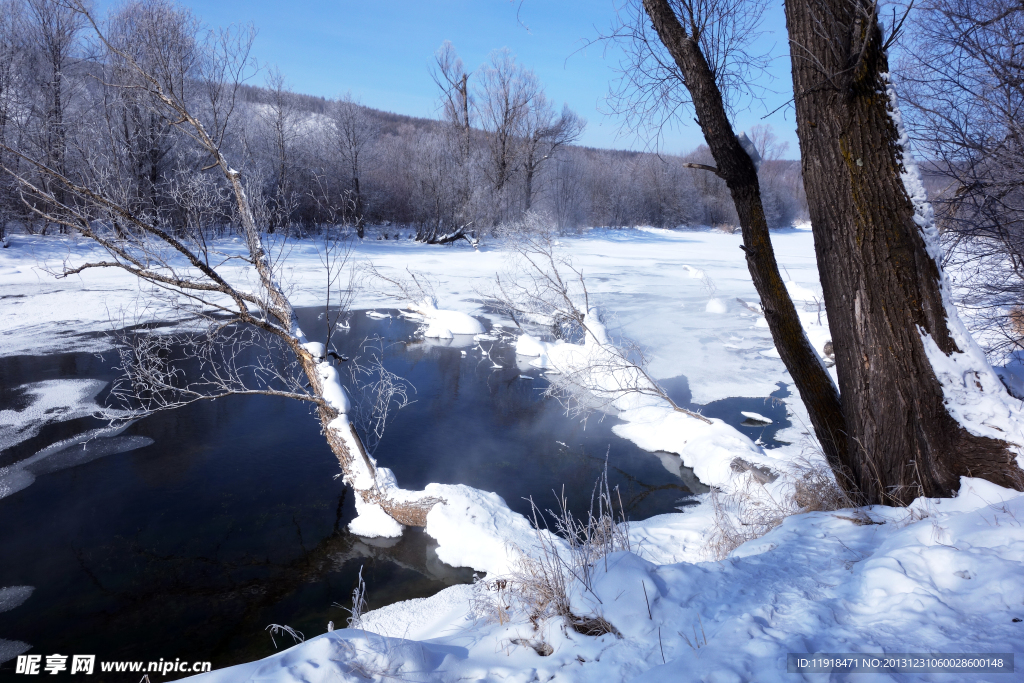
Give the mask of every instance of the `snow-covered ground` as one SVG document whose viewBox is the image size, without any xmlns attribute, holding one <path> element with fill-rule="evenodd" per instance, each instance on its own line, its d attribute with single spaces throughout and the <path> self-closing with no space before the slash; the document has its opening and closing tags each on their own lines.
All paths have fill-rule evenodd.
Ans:
<svg viewBox="0 0 1024 683">
<path fill-rule="evenodd" d="M 686 375 L 696 402 L 703 403 L 730 396 L 767 396 L 787 377 L 774 352 L 767 327 L 756 326 L 757 316 L 734 299 L 758 300 L 739 246 L 741 237 L 716 231 L 679 232 L 651 228 L 636 230 L 597 230 L 562 240 L 562 245 L 584 272 L 590 293 L 611 320 L 612 331 L 637 340 L 653 352 L 652 374 L 660 379 Z M 114 271 L 90 270 L 66 280 L 56 280 L 41 267 L 59 268 L 66 257 L 79 262 L 102 253 L 85 241 L 12 235 L 10 249 L 0 249 L 0 294 L 4 315 L 0 317 L 0 355 L 33 354 L 106 348 L 110 341 L 99 335 L 122 323 L 165 321 L 169 312 L 151 303 L 132 276 Z M 438 301 L 446 308 L 480 316 L 480 292 L 505 265 L 505 252 L 486 244 L 477 252 L 465 246 L 446 248 L 417 244 L 411 240 L 365 241 L 352 254 L 352 263 L 371 261 L 383 272 L 401 275 L 406 265 L 434 280 Z M 295 306 L 321 304 L 324 291 L 323 267 L 311 241 L 287 243 L 281 273 Z M 809 227 L 774 233 L 776 253 L 786 279 L 795 283 L 798 297 L 821 296 Z M 358 289 L 353 308 L 396 307 L 397 303 L 370 286 Z M 723 313 L 706 311 L 710 297 L 700 277 L 704 272 L 712 279 Z M 245 268 L 232 265 L 222 268 L 234 283 L 250 278 Z M 240 252 L 245 248 L 240 240 L 217 244 L 225 253 Z"/>
<path fill-rule="evenodd" d="M 557 617 L 532 622 L 522 610 L 493 621 L 485 584 L 452 587 L 431 598 L 393 605 L 363 616 L 360 630 L 333 630 L 268 659 L 197 677 L 202 681 L 411 680 L 704 680 L 708 681 L 799 680 L 786 672 L 786 653 L 1024 652 L 1024 600 L 1024 497 L 980 480 L 965 480 L 960 497 L 942 501 L 919 500 L 910 509 L 873 508 L 794 515 L 773 531 L 736 548 L 723 561 L 712 561 L 708 544 L 714 534 L 716 510 L 710 499 L 683 512 L 630 523 L 631 552 L 617 552 L 601 564 L 589 589 L 571 585 L 573 614 L 604 617 L 617 632 L 597 637 L 579 635 Z M 732 396 L 766 397 L 789 379 L 761 316 L 737 236 L 717 231 L 598 230 L 562 239 L 561 247 L 584 273 L 591 302 L 605 313 L 600 331 L 637 340 L 651 357 L 650 374 L 659 379 L 685 376 L 697 404 Z M 0 255 L 0 355 L 103 349 L 109 342 L 97 333 L 121 323 L 166 320 L 167 310 L 147 305 L 133 278 L 116 272 L 91 271 L 57 282 L 40 267 L 94 256 L 85 243 L 15 235 Z M 795 425 L 776 436 L 792 445 L 767 451 L 721 421 L 705 422 L 672 410 L 664 399 L 628 397 L 615 403 L 622 421 L 614 430 L 647 450 L 678 453 L 703 481 L 727 492 L 753 489 L 761 499 L 781 501 L 792 492 L 798 465 L 816 460 L 803 407 L 795 394 L 785 400 Z M 352 252 L 353 264 L 371 262 L 382 274 L 400 275 L 408 267 L 432 279 L 438 308 L 418 302 L 427 334 L 441 342 L 478 331 L 465 313 L 509 326 L 509 322 L 483 310 L 480 293 L 505 265 L 505 254 L 497 248 L 433 247 L 406 241 L 366 241 Z M 509 510 L 498 496 L 460 486 L 427 486 L 427 493 L 446 500 L 428 515 L 427 532 L 437 540 L 440 559 L 488 573 L 489 582 L 515 570 L 521 555 L 538 557 L 538 539 L 525 519 Z M 821 352 L 830 336 L 823 311 L 810 231 L 801 227 L 772 234 L 776 253 L 813 345 Z M 18 442 L 31 430 L 30 413 L 58 403 L 72 416 L 93 406 L 94 386 L 45 384 L 29 391 L 36 401 L 27 410 L 0 412 L 0 443 Z M 286 244 L 280 273 L 296 306 L 322 303 L 322 264 L 310 241 Z M 520 337 L 523 363 L 562 369 L 593 350 Z M 1006 676 L 864 674 L 856 680 L 1006 680 Z M 356 291 L 353 308 L 398 307 L 373 287 Z M 250 274 L 232 265 L 228 278 L 243 283 Z M 225 241 L 217 246 L 225 252 L 243 249 L 241 242 Z M 829 680 L 828 674 L 806 674 L 804 680 Z"/>
</svg>

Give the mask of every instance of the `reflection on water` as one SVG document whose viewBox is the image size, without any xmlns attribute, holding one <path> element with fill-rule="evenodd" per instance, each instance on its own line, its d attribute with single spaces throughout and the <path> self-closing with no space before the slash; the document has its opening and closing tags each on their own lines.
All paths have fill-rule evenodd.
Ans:
<svg viewBox="0 0 1024 683">
<path fill-rule="evenodd" d="M 347 614 L 333 603 L 347 604 L 360 566 L 365 565 L 369 608 L 432 594 L 449 584 L 471 581 L 472 571 L 448 567 L 437 559 L 432 539 L 413 529 L 397 540 L 369 541 L 346 532 L 355 508 L 336 474 L 339 469 L 307 405 L 270 397 L 252 396 L 193 405 L 140 420 L 122 432 L 83 443 L 74 438 L 105 425 L 89 417 L 48 424 L 34 437 L 0 453 L 0 466 L 24 466 L 34 482 L 0 501 L 0 586 L 35 586 L 25 604 L 0 614 L 0 638 L 30 642 L 34 653 L 94 653 L 101 659 L 209 659 L 219 667 L 264 656 L 275 651 L 263 628 L 270 623 L 288 624 L 309 636 L 324 632 L 328 620 L 343 625 Z M 462 483 L 501 494 L 512 508 L 526 513 L 530 495 L 543 507 L 554 506 L 554 491 L 565 489 L 571 508 L 585 510 L 607 454 L 611 485 L 618 485 L 632 519 L 672 510 L 690 491 L 674 456 L 653 457 L 611 434 L 612 419 L 579 423 L 565 417 L 556 402 L 541 399 L 544 378 L 522 379 L 512 351 L 497 344 L 488 360 L 465 338 L 446 345 L 409 339 L 416 326 L 399 318 L 375 320 L 356 314 L 350 331 L 334 336 L 339 352 L 354 357 L 366 336 L 379 333 L 387 342 L 385 364 L 416 386 L 415 402 L 399 413 L 375 455 L 394 470 L 403 487 L 420 488 L 429 482 Z M 112 379 L 112 355 L 68 354 L 0 359 L 0 409 L 18 409 L 25 398 L 11 387 L 47 379 L 78 378 Z M 318 311 L 301 311 L 303 329 L 316 330 Z M 66 438 L 71 445 L 52 449 L 33 466 L 28 459 Z"/>
</svg>

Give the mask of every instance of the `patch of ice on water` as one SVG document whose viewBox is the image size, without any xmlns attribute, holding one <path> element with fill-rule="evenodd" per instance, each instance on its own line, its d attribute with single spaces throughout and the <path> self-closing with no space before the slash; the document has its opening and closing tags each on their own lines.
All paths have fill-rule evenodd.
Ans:
<svg viewBox="0 0 1024 683">
<path fill-rule="evenodd" d="M 20 410 L 0 410 L 0 452 L 36 436 L 44 425 L 93 415 L 101 409 L 94 399 L 108 383 L 103 381 L 90 379 L 56 379 L 23 385 L 17 388 L 26 394 L 30 401 L 28 406 Z"/>
<path fill-rule="evenodd" d="M 60 441 L 40 450 L 30 457 L 0 469 L 0 499 L 4 498 L 28 487 L 35 481 L 36 477 L 81 465 L 106 456 L 126 452 L 147 446 L 155 442 L 152 438 L 140 436 L 116 436 L 130 425 L 126 424 L 115 428 L 102 428 L 88 431 L 71 438 Z"/>
<path fill-rule="evenodd" d="M 0 613 L 10 611 L 18 607 L 26 601 L 36 589 L 32 586 L 13 586 L 0 588 Z"/>
<path fill-rule="evenodd" d="M 0 664 L 3 664 L 30 650 L 32 646 L 30 644 L 20 641 L 13 641 L 4 639 L 0 639 Z"/>
</svg>

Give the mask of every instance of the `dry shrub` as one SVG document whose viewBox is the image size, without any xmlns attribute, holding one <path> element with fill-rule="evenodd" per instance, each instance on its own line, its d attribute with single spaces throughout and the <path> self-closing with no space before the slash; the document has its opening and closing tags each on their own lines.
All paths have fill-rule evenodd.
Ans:
<svg viewBox="0 0 1024 683">
<path fill-rule="evenodd" d="M 795 479 L 793 501 L 800 512 L 831 511 L 854 507 L 855 503 L 850 497 L 838 484 L 831 469 L 823 462 L 801 461 L 794 469 Z"/>
<path fill-rule="evenodd" d="M 792 493 L 775 497 L 765 487 L 763 478 L 755 476 L 756 471 L 750 470 L 744 480 L 743 486 L 728 494 L 713 488 L 708 497 L 714 512 L 714 520 L 710 535 L 705 543 L 705 554 L 715 560 L 722 560 L 742 544 L 761 537 L 780 525 L 786 517 L 796 514 L 819 511 L 834 511 L 852 507 L 856 504 L 837 483 L 829 466 L 820 458 L 810 459 L 805 457 L 792 466 L 786 474 L 786 479 L 793 482 Z"/>
<path fill-rule="evenodd" d="M 617 491 L 615 496 L 619 509 L 617 515 L 608 481 L 606 469 L 596 483 L 587 520 L 576 519 L 570 511 L 564 494 L 559 498 L 557 511 L 547 511 L 553 519 L 554 534 L 549 533 L 547 518 L 531 499 L 537 543 L 531 554 L 513 546 L 517 558 L 511 574 L 507 577 L 477 581 L 473 602 L 473 613 L 489 622 L 507 623 L 514 613 L 524 614 L 537 630 L 542 620 L 554 617 L 564 618 L 571 628 L 584 635 L 598 636 L 609 633 L 620 635 L 613 625 L 601 616 L 578 616 L 571 611 L 570 591 L 577 586 L 592 593 L 596 574 L 603 561 L 607 572 L 607 556 L 618 551 L 631 550 L 628 525 L 622 512 L 622 503 Z M 558 537 L 567 542 L 563 546 Z"/>
<path fill-rule="evenodd" d="M 781 524 L 786 517 L 797 512 L 788 500 L 777 501 L 768 494 L 766 489 L 752 476 L 746 476 L 744 487 L 728 495 L 714 487 L 709 495 L 714 514 L 711 532 L 706 541 L 704 551 L 711 559 L 722 560 L 743 543 L 761 537 Z"/>
<path fill-rule="evenodd" d="M 1018 305 L 1011 308 L 1008 314 L 1011 328 L 1018 337 L 1024 337 L 1024 307 Z"/>
</svg>

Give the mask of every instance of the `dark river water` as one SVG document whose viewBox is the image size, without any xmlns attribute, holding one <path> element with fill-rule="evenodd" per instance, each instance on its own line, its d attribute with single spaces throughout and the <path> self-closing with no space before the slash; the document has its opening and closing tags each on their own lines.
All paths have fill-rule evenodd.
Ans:
<svg viewBox="0 0 1024 683">
<path fill-rule="evenodd" d="M 437 559 L 432 539 L 412 528 L 399 540 L 362 539 L 346 531 L 355 507 L 337 475 L 340 470 L 306 404 L 256 395 L 201 403 L 146 417 L 112 439 L 89 442 L 80 453 L 70 450 L 34 465 L 35 483 L 0 500 L 0 586 L 34 586 L 34 593 L 19 607 L 0 613 L 0 638 L 29 643 L 33 654 L 96 654 L 98 660 L 210 660 L 215 668 L 263 657 L 276 651 L 265 629 L 270 623 L 287 624 L 309 636 L 323 633 L 329 620 L 343 626 L 348 614 L 335 603 L 347 604 L 362 566 L 369 609 L 434 593 L 451 584 L 472 581 L 472 570 L 447 566 Z M 557 402 L 540 397 L 546 382 L 537 371 L 517 367 L 513 350 L 496 343 L 491 353 L 501 370 L 469 346 L 445 346 L 412 339 L 417 325 L 402 319 L 375 320 L 356 312 L 351 330 L 334 336 L 339 351 L 354 357 L 369 334 L 387 339 L 386 366 L 415 386 L 414 402 L 398 413 L 375 454 L 380 464 L 392 468 L 403 488 L 419 489 L 429 482 L 460 483 L 499 493 L 515 511 L 528 512 L 530 495 L 544 507 L 554 504 L 553 490 L 565 488 L 571 508 L 584 513 L 607 454 L 610 484 L 619 486 L 628 516 L 635 520 L 674 510 L 702 486 L 674 458 L 647 453 L 611 433 L 614 418 L 581 422 L 566 417 Z M 0 409 L 22 409 L 27 401 L 17 386 L 48 379 L 79 378 L 113 379 L 114 355 L 67 354 L 0 358 Z M 775 429 L 787 423 L 784 407 L 761 399 L 729 399 L 699 408 L 770 444 Z M 92 417 L 45 425 L 37 436 L 0 453 L 0 467 L 15 464 L 56 442 L 105 425 Z M 772 427 L 741 426 L 740 410 L 752 410 L 776 420 Z M 682 378 L 666 384 L 676 401 L 689 406 L 689 392 Z M 317 328 L 317 310 L 301 311 L 305 330 Z M 13 677 L 13 660 L 0 665 L 0 678 Z M 88 680 L 128 680 L 96 674 Z"/>
</svg>

